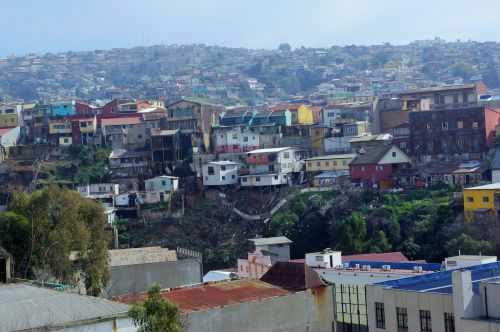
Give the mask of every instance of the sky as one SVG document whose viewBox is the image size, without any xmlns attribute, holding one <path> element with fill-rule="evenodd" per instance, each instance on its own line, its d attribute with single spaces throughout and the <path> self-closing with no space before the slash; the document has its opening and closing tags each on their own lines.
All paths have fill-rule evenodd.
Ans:
<svg viewBox="0 0 500 332">
<path fill-rule="evenodd" d="M 162 44 L 187 44 L 198 43 L 234 47 L 263 48 L 275 48 L 282 42 L 290 43 L 294 47 L 328 47 L 332 45 L 368 45 L 384 43 L 403 44 L 416 40 L 438 37 L 453 41 L 458 39 L 484 41 L 500 40 L 500 1 L 493 0 L 266 0 L 0 0 L 0 56 L 37 53 L 104 49 Z"/>
</svg>

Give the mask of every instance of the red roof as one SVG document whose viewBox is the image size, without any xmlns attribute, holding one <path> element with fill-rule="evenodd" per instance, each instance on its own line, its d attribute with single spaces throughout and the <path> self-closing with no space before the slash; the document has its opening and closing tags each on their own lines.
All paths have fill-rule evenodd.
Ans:
<svg viewBox="0 0 500 332">
<path fill-rule="evenodd" d="M 225 282 L 205 284 L 198 286 L 174 289 L 170 291 L 162 292 L 162 297 L 177 305 L 182 312 L 188 312 L 206 310 L 213 308 L 239 303 L 259 300 L 274 297 L 287 295 L 289 292 L 283 289 L 258 280 L 238 280 Z M 138 301 L 145 300 L 147 295 L 143 294 L 129 295 L 119 297 L 118 300 L 125 303 L 133 303 Z"/>
<path fill-rule="evenodd" d="M 138 124 L 142 123 L 142 119 L 139 117 L 117 117 L 115 118 L 103 118 L 101 124 L 102 122 L 102 126 L 125 125 L 129 125 Z"/>
</svg>

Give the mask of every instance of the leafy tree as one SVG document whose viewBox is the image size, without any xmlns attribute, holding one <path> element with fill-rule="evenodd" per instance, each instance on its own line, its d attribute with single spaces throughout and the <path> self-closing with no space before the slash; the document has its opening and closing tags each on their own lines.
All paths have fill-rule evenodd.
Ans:
<svg viewBox="0 0 500 332">
<path fill-rule="evenodd" d="M 379 253 L 386 252 L 392 249 L 392 247 L 387 238 L 384 232 L 385 231 L 379 230 L 375 235 L 375 237 L 370 241 L 369 248 L 369 252 L 375 253 Z"/>
<path fill-rule="evenodd" d="M 102 206 L 96 202 L 83 198 L 76 192 L 54 186 L 51 186 L 31 194 L 16 192 L 9 206 L 9 213 L 20 216 L 29 223 L 29 227 L 23 226 L 23 229 L 28 228 L 30 232 L 19 245 L 27 248 L 26 253 L 27 257 L 20 267 L 24 275 L 37 278 L 52 278 L 69 283 L 74 283 L 75 272 L 81 272 L 85 277 L 88 292 L 96 296 L 109 280 L 108 259 L 108 250 L 109 238 L 105 230 L 106 220 Z M 71 252 L 77 252 L 79 265 L 70 260 Z"/>
<path fill-rule="evenodd" d="M 13 255 L 15 261 L 20 265 L 27 260 L 28 244 L 26 241 L 30 236 L 31 228 L 29 222 L 25 216 L 12 212 L 0 213 L 0 245 Z"/>
<path fill-rule="evenodd" d="M 129 314 L 138 330 L 138 332 L 180 332 L 182 329 L 181 318 L 179 310 L 175 305 L 165 300 L 161 296 L 161 289 L 159 285 L 155 284 L 148 291 L 148 298 L 143 304 L 136 304 L 130 309 Z"/>
<path fill-rule="evenodd" d="M 478 253 L 487 254 L 493 254 L 494 252 L 492 244 L 490 242 L 482 240 L 477 240 L 468 235 L 463 233 L 458 237 L 447 242 L 445 245 L 448 255 L 456 255 L 460 252 L 463 254 L 480 254 Z"/>
<path fill-rule="evenodd" d="M 291 237 L 299 220 L 298 216 L 292 212 L 279 212 L 271 218 L 270 229 L 271 233 L 276 235 L 283 236 Z"/>
<path fill-rule="evenodd" d="M 342 250 L 348 253 L 362 253 L 365 247 L 367 230 L 366 229 L 366 223 L 364 218 L 362 214 L 358 212 L 354 212 L 345 220 L 344 220 L 340 228 L 340 231 L 338 235 L 339 241 L 339 245 Z"/>
</svg>

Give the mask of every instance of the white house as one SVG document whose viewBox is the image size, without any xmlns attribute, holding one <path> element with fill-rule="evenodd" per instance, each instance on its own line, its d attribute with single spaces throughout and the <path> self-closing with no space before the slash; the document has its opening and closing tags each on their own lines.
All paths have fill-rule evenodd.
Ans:
<svg viewBox="0 0 500 332">
<path fill-rule="evenodd" d="M 247 164 L 249 165 L 249 175 L 240 176 L 240 184 L 243 186 L 273 186 L 290 184 L 292 179 L 291 173 L 298 171 L 299 160 L 295 149 L 290 147 L 283 147 L 279 148 L 275 148 L 259 149 L 248 152 Z"/>
<path fill-rule="evenodd" d="M 214 161 L 206 164 L 202 167 L 203 182 L 204 186 L 218 186 L 233 185 L 238 183 L 238 176 L 239 164 L 234 162 L 228 161 Z"/>
<path fill-rule="evenodd" d="M 145 180 L 145 188 L 147 192 L 173 192 L 178 190 L 179 178 L 177 177 L 162 175 L 164 176 L 159 176 Z"/>
<path fill-rule="evenodd" d="M 96 184 L 90 184 L 82 186 L 77 186 L 77 190 L 83 197 L 90 198 L 95 198 L 93 199 L 111 197 L 115 196 L 119 194 L 119 184 L 107 183 L 100 183 Z"/>
</svg>

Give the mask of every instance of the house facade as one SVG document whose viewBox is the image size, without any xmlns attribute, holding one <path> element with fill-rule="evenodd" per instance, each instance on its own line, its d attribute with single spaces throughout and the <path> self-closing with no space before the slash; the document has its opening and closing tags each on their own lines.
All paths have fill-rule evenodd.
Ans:
<svg viewBox="0 0 500 332">
<path fill-rule="evenodd" d="M 247 161 L 246 161 L 249 167 L 249 174 L 240 176 L 240 185 L 246 187 L 273 186 L 290 184 L 292 179 L 291 173 L 298 171 L 298 156 L 297 152 L 294 148 L 286 147 L 282 148 L 274 148 L 254 150 L 248 153 Z"/>
<path fill-rule="evenodd" d="M 228 161 L 215 161 L 202 165 L 203 186 L 217 186 L 234 185 L 239 182 L 238 174 L 239 168 L 239 164 L 234 162 Z"/>
<path fill-rule="evenodd" d="M 352 182 L 368 187 L 391 188 L 394 184 L 393 174 L 399 169 L 409 167 L 411 164 L 411 160 L 402 150 L 395 146 L 391 145 L 387 145 L 372 148 L 368 148 L 361 154 L 354 158 L 349 167 L 351 179 Z"/>
</svg>

